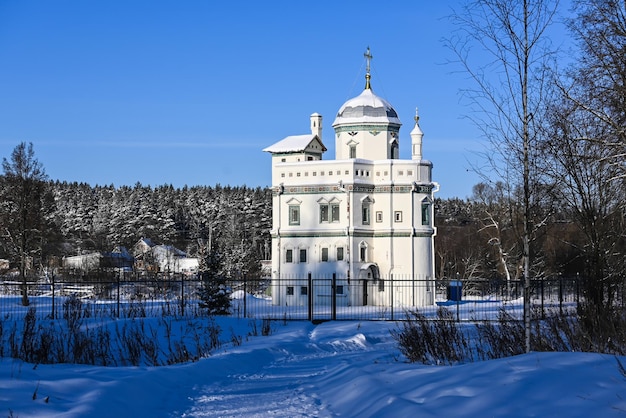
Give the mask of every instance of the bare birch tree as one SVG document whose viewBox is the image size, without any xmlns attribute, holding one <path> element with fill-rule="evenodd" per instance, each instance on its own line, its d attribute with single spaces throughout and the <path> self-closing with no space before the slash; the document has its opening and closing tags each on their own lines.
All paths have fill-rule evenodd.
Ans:
<svg viewBox="0 0 626 418">
<path fill-rule="evenodd" d="M 519 204 L 523 219 L 519 236 L 522 242 L 521 258 L 524 278 L 524 312 L 526 351 L 530 351 L 530 290 L 531 244 L 533 231 L 536 226 L 533 217 L 533 192 L 541 181 L 537 144 L 540 140 L 539 120 L 543 114 L 547 79 L 546 74 L 552 55 L 547 32 L 556 15 L 558 0 L 476 0 L 469 2 L 451 16 L 458 29 L 446 43 L 456 55 L 457 61 L 474 82 L 475 88 L 464 90 L 464 96 L 470 101 L 472 113 L 468 115 L 482 131 L 490 145 L 490 152 L 485 154 L 488 169 L 481 173 L 487 179 L 495 178 L 507 184 L 512 198 L 520 196 Z"/>
<path fill-rule="evenodd" d="M 574 243 L 584 260 L 585 288 L 587 299 L 601 313 L 612 306 L 615 286 L 623 280 L 626 267 L 624 260 L 625 246 L 624 242 L 626 185 L 626 58 L 626 2 L 613 0 L 576 0 L 574 4 L 574 15 L 568 25 L 579 45 L 579 54 L 563 78 L 554 81 L 562 95 L 552 108 L 550 123 L 552 130 L 546 153 L 551 157 L 550 174 L 559 187 L 555 189 L 556 195 L 582 234 L 582 242 Z"/>
</svg>

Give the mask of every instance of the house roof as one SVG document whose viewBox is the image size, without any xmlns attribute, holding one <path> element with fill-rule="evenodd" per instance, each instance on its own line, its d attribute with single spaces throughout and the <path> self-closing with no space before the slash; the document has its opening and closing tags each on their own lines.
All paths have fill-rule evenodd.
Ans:
<svg viewBox="0 0 626 418">
<path fill-rule="evenodd" d="M 156 252 L 164 254 L 170 254 L 177 257 L 186 257 L 187 255 L 185 252 L 171 245 L 157 245 L 152 248 L 152 252 Z"/>
<path fill-rule="evenodd" d="M 139 242 L 143 242 L 145 244 L 150 247 L 153 247 L 155 245 L 150 238 L 146 238 L 144 237 L 140 239 Z"/>
<path fill-rule="evenodd" d="M 262 150 L 273 154 L 278 153 L 287 153 L 302 152 L 308 149 L 313 142 L 317 141 L 321 146 L 321 151 L 323 152 L 327 150 L 327 149 L 316 134 L 307 134 L 303 135 L 297 135 L 289 136 L 274 144 Z"/>
</svg>

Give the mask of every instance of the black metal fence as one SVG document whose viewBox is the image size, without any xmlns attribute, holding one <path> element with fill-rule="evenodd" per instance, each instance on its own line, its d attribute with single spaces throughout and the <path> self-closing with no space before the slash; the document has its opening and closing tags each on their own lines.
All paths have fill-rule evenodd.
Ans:
<svg viewBox="0 0 626 418">
<path fill-rule="evenodd" d="M 523 283 L 519 281 L 485 280 L 421 280 L 417 278 L 394 278 L 350 282 L 335 276 L 313 277 L 309 276 L 272 281 L 268 278 L 241 278 L 227 283 L 231 298 L 230 312 L 233 317 L 262 319 L 323 321 L 328 320 L 403 320 L 407 311 L 417 309 L 428 317 L 436 318 L 437 309 L 444 307 L 452 312 L 459 321 L 481 321 L 497 319 L 499 312 L 506 311 L 512 319 L 523 319 Z M 26 282 L 29 306 L 24 306 L 22 295 L 25 284 L 12 278 L 0 279 L 0 318 L 23 316 L 32 308 L 39 318 L 63 318 L 66 303 L 70 297 L 80 299 L 85 316 L 104 317 L 202 316 L 207 314 L 199 307 L 198 290 L 203 283 L 195 277 L 179 276 L 165 276 L 160 278 L 131 280 L 73 280 L 49 279 Z M 559 278 L 532 281 L 531 302 L 533 309 L 542 312 L 567 309 L 575 306 L 583 297 L 580 280 Z M 433 303 L 425 305 L 412 302 L 410 295 L 426 293 L 432 296 Z"/>
</svg>

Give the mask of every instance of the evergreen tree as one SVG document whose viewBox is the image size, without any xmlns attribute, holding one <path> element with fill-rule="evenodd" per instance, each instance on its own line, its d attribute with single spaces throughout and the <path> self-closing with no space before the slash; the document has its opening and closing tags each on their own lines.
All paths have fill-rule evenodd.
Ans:
<svg viewBox="0 0 626 418">
<path fill-rule="evenodd" d="M 230 305 L 230 291 L 226 285 L 226 279 L 222 271 L 222 263 L 220 253 L 217 245 L 212 245 L 200 244 L 200 264 L 199 268 L 202 284 L 198 291 L 199 303 L 200 308 L 205 309 L 209 315 L 225 315 L 229 313 Z"/>
<path fill-rule="evenodd" d="M 46 214 L 53 211 L 52 196 L 48 191 L 47 175 L 42 165 L 35 156 L 32 143 L 27 144 L 22 142 L 13 150 L 10 160 L 3 158 L 2 165 L 4 174 L 0 179 L 0 219 L 2 243 L 6 250 L 19 264 L 19 273 L 22 284 L 22 305 L 29 306 L 26 272 L 30 265 L 29 260 L 42 259 L 42 245 L 47 233 L 48 228 Z"/>
</svg>

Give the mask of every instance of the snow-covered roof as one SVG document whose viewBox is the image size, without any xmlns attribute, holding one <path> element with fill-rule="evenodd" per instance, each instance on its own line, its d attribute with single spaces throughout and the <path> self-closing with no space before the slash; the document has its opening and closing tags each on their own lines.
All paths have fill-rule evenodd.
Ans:
<svg viewBox="0 0 626 418">
<path fill-rule="evenodd" d="M 370 88 L 366 88 L 360 95 L 345 102 L 338 112 L 335 120 L 332 126 L 334 127 L 340 125 L 351 124 L 374 123 L 396 124 L 402 125 L 395 110 L 390 103 L 373 93 Z"/>
<path fill-rule="evenodd" d="M 141 243 L 145 244 L 146 246 L 151 247 L 155 246 L 155 245 L 151 239 L 149 238 L 142 237 L 135 245 L 137 245 Z"/>
<path fill-rule="evenodd" d="M 317 140 L 322 147 L 322 151 L 326 151 L 326 148 L 316 134 L 306 134 L 304 135 L 297 135 L 289 136 L 274 144 L 262 150 L 265 152 L 273 153 L 282 153 L 301 152 L 306 150 L 313 141 Z"/>
<path fill-rule="evenodd" d="M 186 257 L 187 255 L 185 252 L 171 245 L 166 245 L 160 244 L 162 245 L 157 245 L 152 248 L 153 253 L 169 254 L 174 256 L 177 257 Z"/>
</svg>

